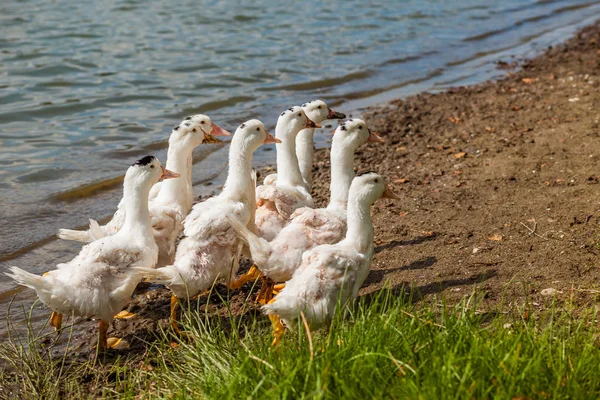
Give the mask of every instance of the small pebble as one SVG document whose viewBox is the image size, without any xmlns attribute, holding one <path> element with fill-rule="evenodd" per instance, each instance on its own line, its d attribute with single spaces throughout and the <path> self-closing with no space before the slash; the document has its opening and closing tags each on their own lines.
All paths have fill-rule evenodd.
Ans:
<svg viewBox="0 0 600 400">
<path fill-rule="evenodd" d="M 552 288 L 546 288 L 541 291 L 541 294 L 544 296 L 549 296 L 558 294 L 560 292 L 556 289 Z"/>
</svg>

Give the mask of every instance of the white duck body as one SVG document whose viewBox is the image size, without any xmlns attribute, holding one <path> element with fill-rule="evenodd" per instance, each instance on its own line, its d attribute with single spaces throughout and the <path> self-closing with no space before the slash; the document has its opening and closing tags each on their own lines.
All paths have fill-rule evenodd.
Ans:
<svg viewBox="0 0 600 400">
<path fill-rule="evenodd" d="M 298 166 L 298 162 L 295 151 L 295 139 L 299 130 L 316 125 L 305 114 L 300 107 L 295 106 L 285 111 L 280 115 L 276 127 L 276 137 L 282 142 L 277 145 L 277 160 L 278 178 L 275 185 L 262 185 L 256 188 L 256 202 L 257 206 L 255 222 L 260 236 L 269 241 L 273 239 L 289 221 L 293 212 L 299 207 L 314 207 L 313 199 L 305 186 Z"/>
<path fill-rule="evenodd" d="M 209 117 L 200 114 L 187 118 L 179 125 L 173 129 L 170 138 L 166 168 L 181 175 L 180 179 L 168 180 L 155 184 L 151 189 L 149 201 L 149 208 L 155 240 L 159 248 L 158 268 L 172 262 L 175 250 L 175 242 L 183 227 L 182 222 L 191 210 L 193 199 L 192 176 L 192 161 L 194 149 L 203 142 L 213 143 L 218 142 L 211 134 L 226 135 L 226 131 L 212 123 Z M 83 239 L 87 241 L 116 234 L 123 225 L 126 217 L 126 208 L 123 199 L 111 220 L 105 226 L 100 226 L 94 221 L 90 219 L 90 229 L 86 231 L 80 231 L 60 230 L 59 237 L 67 239 Z"/>
<path fill-rule="evenodd" d="M 314 136 L 315 128 L 305 128 L 300 131 L 296 138 L 296 153 L 300 170 L 306 189 L 310 192 L 312 188 L 312 174 L 314 154 Z M 340 119 L 345 118 L 345 114 L 331 110 L 323 100 L 315 100 L 303 104 L 302 108 L 308 118 L 318 124 L 328 119 Z M 266 176 L 263 182 L 266 185 L 274 185 L 277 179 L 277 173 Z"/>
<path fill-rule="evenodd" d="M 147 200 L 151 186 L 159 180 L 162 168 L 159 161 L 153 156 L 146 156 L 128 169 L 124 183 L 124 201 L 127 212 L 123 227 L 114 235 L 102 238 L 84 246 L 78 255 L 72 261 L 56 265 L 57 269 L 44 276 L 33 275 L 13 266 L 9 275 L 19 283 L 35 290 L 42 301 L 55 312 L 87 317 L 96 317 L 108 323 L 116 313 L 120 312 L 129 301 L 135 288 L 144 275 L 137 268 L 153 268 L 158 259 L 158 248 L 153 237 Z"/>
<path fill-rule="evenodd" d="M 166 284 L 177 298 L 192 297 L 208 289 L 219 279 L 224 279 L 228 284 L 237 272 L 242 247 L 242 243 L 230 226 L 228 217 L 246 226 L 252 226 L 251 219 L 255 200 L 249 197 L 253 192 L 255 181 L 252 177 L 251 165 L 253 152 L 261 145 L 276 140 L 264 130 L 263 124 L 257 120 L 250 120 L 240 126 L 233 137 L 229 154 L 229 173 L 222 192 L 217 196 L 195 205 L 184 222 L 184 238 L 179 242 L 173 264 L 153 271 L 147 271 L 149 279 Z"/>
<path fill-rule="evenodd" d="M 336 243 L 344 238 L 346 231 L 346 208 L 349 190 L 354 174 L 353 166 L 354 160 L 354 154 L 358 147 L 368 141 L 382 141 L 380 137 L 370 131 L 365 122 L 359 119 L 352 119 L 338 126 L 334 135 L 331 151 L 331 181 L 330 186 L 331 196 L 329 204 L 326 208 L 314 209 L 306 207 L 297 209 L 293 214 L 290 223 L 283 228 L 273 241 L 269 242 L 254 235 L 243 227 L 233 224 L 235 230 L 249 246 L 252 259 L 263 274 L 275 282 L 284 282 L 290 279 L 302 260 L 302 253 L 318 245 Z"/>
<path fill-rule="evenodd" d="M 385 186 L 382 177 L 374 173 L 367 173 L 354 179 L 350 191 L 348 206 L 348 228 L 346 236 L 343 240 L 335 244 L 320 245 L 304 253 L 302 257 L 302 263 L 280 293 L 274 299 L 271 303 L 262 307 L 264 312 L 271 315 L 278 315 L 289 326 L 303 311 L 311 328 L 317 329 L 330 321 L 334 314 L 338 304 L 345 305 L 347 301 L 356 297 L 369 272 L 373 254 L 373 228 L 370 215 L 370 207 L 376 199 L 382 196 L 394 196 Z"/>
</svg>

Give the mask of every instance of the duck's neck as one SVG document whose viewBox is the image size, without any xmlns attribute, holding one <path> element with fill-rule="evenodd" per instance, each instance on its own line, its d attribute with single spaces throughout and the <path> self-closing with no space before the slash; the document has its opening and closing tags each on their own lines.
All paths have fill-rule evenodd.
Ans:
<svg viewBox="0 0 600 400">
<path fill-rule="evenodd" d="M 330 201 L 327 208 L 334 209 L 346 209 L 348 201 L 349 190 L 354 176 L 353 164 L 354 152 L 350 149 L 344 147 L 334 141 L 332 145 L 330 158 L 331 162 Z"/>
<path fill-rule="evenodd" d="M 193 149 L 187 147 L 171 146 L 170 144 L 167 157 L 166 168 L 181 175 L 179 178 L 166 180 L 161 184 L 161 188 L 158 196 L 163 200 L 183 205 L 187 209 L 191 208 L 193 200 L 192 177 L 192 169 Z"/>
<path fill-rule="evenodd" d="M 303 185 L 302 175 L 301 175 L 296 154 L 295 143 L 296 135 L 286 131 L 286 126 L 276 126 L 276 137 L 280 139 L 283 142 L 276 144 L 277 156 L 277 185 L 290 185 L 292 186 Z"/>
<path fill-rule="evenodd" d="M 251 165 L 253 150 L 244 148 L 236 141 L 234 136 L 229 153 L 229 166 L 228 175 L 222 193 L 225 197 L 240 201 L 244 199 L 250 200 L 248 197 L 253 191 L 252 185 L 254 184 L 251 177 L 252 169 Z"/>
<path fill-rule="evenodd" d="M 370 212 L 370 205 L 358 198 L 354 197 L 348 201 L 347 221 L 347 232 L 345 241 L 353 246 L 359 253 L 366 253 L 373 244 L 374 235 Z"/>
<path fill-rule="evenodd" d="M 125 221 L 122 228 L 119 233 L 144 239 L 149 238 L 153 238 L 153 234 L 148 205 L 148 198 L 151 186 L 142 184 L 140 185 L 134 185 L 126 180 L 124 186 L 125 210 Z"/>
<path fill-rule="evenodd" d="M 314 135 L 315 129 L 311 128 L 307 128 L 300 131 L 296 139 L 296 153 L 300 171 L 302 178 L 307 185 L 307 189 L 310 190 L 312 186 L 312 171 L 313 165 L 314 143 Z"/>
</svg>

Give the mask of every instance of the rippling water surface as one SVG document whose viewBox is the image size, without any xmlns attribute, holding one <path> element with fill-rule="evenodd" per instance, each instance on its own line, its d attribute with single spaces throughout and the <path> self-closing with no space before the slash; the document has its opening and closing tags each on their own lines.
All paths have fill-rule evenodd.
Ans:
<svg viewBox="0 0 600 400">
<path fill-rule="evenodd" d="M 13 264 L 37 273 L 51 269 L 58 262 L 69 260 L 80 246 L 53 239 L 57 228 L 82 227 L 90 216 L 101 220 L 111 215 L 121 194 L 119 178 L 134 160 L 150 152 L 164 159 L 169 129 L 185 116 L 202 112 L 230 131 L 247 118 L 259 118 L 272 128 L 281 109 L 319 97 L 344 112 L 355 110 L 366 105 L 423 90 L 476 82 L 499 74 L 491 62 L 512 55 L 529 56 L 548 45 L 564 39 L 576 29 L 600 16 L 599 1 L 573 0 L 554 1 L 510 0 L 491 2 L 481 0 L 329 1 L 278 2 L 259 0 L 244 6 L 233 0 L 180 2 L 176 5 L 157 0 L 82 2 L 36 0 L 0 3 L 0 271 Z M 196 151 L 193 175 L 197 194 L 209 194 L 224 180 L 226 147 L 205 145 Z M 0 274 L 0 302 L 12 297 L 15 286 Z M 274 161 L 273 148 L 262 148 L 255 156 L 257 164 Z M 30 290 L 19 295 L 16 304 L 30 304 L 35 295 Z M 327 145 L 322 136 L 318 145 Z"/>
</svg>

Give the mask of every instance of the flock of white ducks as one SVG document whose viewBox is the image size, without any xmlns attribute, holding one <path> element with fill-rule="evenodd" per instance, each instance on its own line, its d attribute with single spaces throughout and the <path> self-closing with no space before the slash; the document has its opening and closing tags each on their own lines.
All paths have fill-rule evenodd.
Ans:
<svg viewBox="0 0 600 400">
<path fill-rule="evenodd" d="M 329 322 L 337 307 L 356 297 L 369 272 L 373 253 L 373 230 L 369 208 L 379 197 L 397 198 L 380 175 L 370 172 L 354 178 L 353 162 L 355 152 L 363 143 L 384 141 L 360 119 L 351 119 L 339 125 L 334 134 L 331 152 L 331 197 L 327 208 L 315 209 L 311 194 L 314 128 L 327 119 L 343 119 L 345 115 L 332 110 L 322 101 L 316 100 L 287 110 L 278 117 L 275 138 L 267 132 L 262 122 L 254 119 L 241 124 L 236 130 L 230 143 L 228 176 L 221 193 L 193 206 L 192 174 L 192 153 L 201 143 L 222 143 L 214 136 L 230 136 L 228 132 L 203 115 L 189 117 L 171 131 L 166 168 L 154 156 L 147 156 L 134 163 L 126 172 L 123 188 L 123 197 L 112 219 L 103 227 L 91 218 L 88 231 L 60 229 L 59 238 L 87 242 L 76 257 L 41 277 L 12 266 L 8 275 L 20 284 L 35 289 L 39 298 L 53 311 L 49 322 L 57 329 L 61 328 L 62 314 L 97 318 L 99 322 L 98 348 L 115 347 L 119 340 L 107 342 L 107 330 L 114 317 L 133 316 L 123 312 L 139 282 L 144 279 L 165 285 L 172 291 L 171 322 L 177 332 L 176 312 L 178 301 L 200 295 L 220 280 L 234 290 L 262 275 L 263 285 L 258 300 L 273 323 L 276 345 L 286 329 L 303 314 L 311 328 L 316 329 Z M 252 155 L 262 144 L 276 143 L 277 152 L 277 173 L 266 177 L 263 185 L 256 187 L 256 176 L 252 168 Z M 248 273 L 236 280 L 240 259 L 244 253 L 255 263 Z"/>
</svg>

